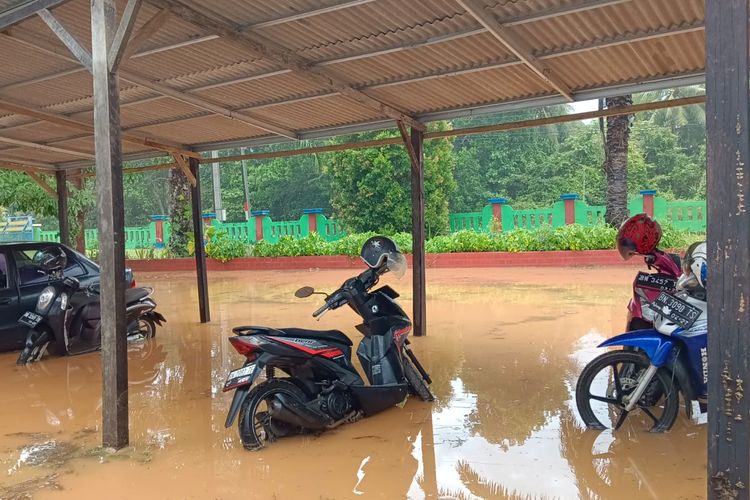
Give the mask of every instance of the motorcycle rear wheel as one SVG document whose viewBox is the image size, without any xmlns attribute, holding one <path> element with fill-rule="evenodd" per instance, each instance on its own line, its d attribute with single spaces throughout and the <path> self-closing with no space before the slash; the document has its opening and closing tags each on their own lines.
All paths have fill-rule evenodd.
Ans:
<svg viewBox="0 0 750 500">
<path fill-rule="evenodd" d="M 417 395 L 424 401 L 434 401 L 435 397 L 431 392 L 428 386 L 415 366 L 408 356 L 404 355 L 402 357 L 404 375 L 409 385 L 410 393 Z"/>
<path fill-rule="evenodd" d="M 635 408 L 628 414 L 623 414 L 625 406 L 623 398 L 634 390 L 641 376 L 650 365 L 649 359 L 643 353 L 619 350 L 607 352 L 592 360 L 584 369 L 579 377 L 576 388 L 576 402 L 579 413 L 584 422 L 589 428 L 601 430 L 618 427 L 628 418 L 634 426 L 646 427 L 652 432 L 664 432 L 671 428 L 679 413 L 679 392 L 666 370 L 659 369 Z M 623 377 L 622 373 L 632 373 L 639 374 L 633 380 Z M 596 402 L 598 406 L 592 406 L 592 402 Z"/>
<path fill-rule="evenodd" d="M 283 394 L 297 399 L 303 403 L 309 400 L 299 387 L 287 380 L 274 378 L 265 381 L 253 388 L 246 397 L 240 409 L 238 426 L 240 438 L 245 449 L 256 452 L 278 438 L 301 433 L 304 429 L 272 418 L 268 412 L 268 400 L 272 398 L 277 394 Z"/>
</svg>

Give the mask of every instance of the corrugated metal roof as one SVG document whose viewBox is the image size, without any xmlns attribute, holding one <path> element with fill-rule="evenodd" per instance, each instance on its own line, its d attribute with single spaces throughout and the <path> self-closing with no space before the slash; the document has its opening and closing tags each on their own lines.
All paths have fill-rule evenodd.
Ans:
<svg viewBox="0 0 750 500">
<path fill-rule="evenodd" d="M 532 106 L 534 99 L 555 97 L 556 92 L 453 0 L 213 0 L 146 0 L 136 23 L 136 31 L 160 10 L 154 5 L 166 1 L 185 6 L 273 48 L 285 51 L 307 64 L 400 111 L 413 116 L 454 111 L 519 101 Z M 321 79 L 290 70 L 288 62 L 228 38 L 173 14 L 121 67 L 121 115 L 123 128 L 199 149 L 216 143 L 277 141 L 279 136 L 207 109 L 212 106 L 243 112 L 306 136 L 388 122 L 388 115 L 347 98 Z M 700 74 L 704 69 L 703 0 L 483 0 L 484 7 L 523 38 L 534 53 L 576 93 L 660 78 L 666 87 L 672 77 Z M 92 88 L 90 75 L 78 65 L 40 19 L 31 17 L 0 35 L 0 99 L 92 123 Z M 44 146 L 93 152 L 93 140 L 88 134 L 0 110 L 0 137 L 36 142 Z M 90 46 L 89 1 L 71 0 L 53 9 L 55 15 L 85 47 Z M 0 142 L 0 158 L 79 166 L 83 159 L 57 152 Z M 165 95 L 127 80 L 131 74 L 184 93 L 186 97 Z M 124 152 L 143 155 L 143 146 L 125 144 Z M 0 0 L 0 10 L 14 1 Z M 186 101 L 202 98 L 206 105 Z M 121 12 L 126 0 L 117 0 Z"/>
</svg>

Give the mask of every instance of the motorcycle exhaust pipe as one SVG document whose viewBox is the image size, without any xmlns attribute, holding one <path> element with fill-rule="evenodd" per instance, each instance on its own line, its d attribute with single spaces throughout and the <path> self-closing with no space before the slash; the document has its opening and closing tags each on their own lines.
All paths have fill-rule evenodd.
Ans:
<svg viewBox="0 0 750 500">
<path fill-rule="evenodd" d="M 273 417 L 291 424 L 314 430 L 325 429 L 330 423 L 330 419 L 324 415 L 311 409 L 296 401 L 281 394 L 277 394 L 275 399 L 269 402 L 269 414 Z"/>
</svg>

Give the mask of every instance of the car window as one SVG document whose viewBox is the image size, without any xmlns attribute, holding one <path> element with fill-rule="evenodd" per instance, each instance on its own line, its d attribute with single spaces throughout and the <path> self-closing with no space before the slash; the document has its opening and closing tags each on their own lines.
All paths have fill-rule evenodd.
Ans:
<svg viewBox="0 0 750 500">
<path fill-rule="evenodd" d="M 48 279 L 46 273 L 44 273 L 38 265 L 34 264 L 32 259 L 37 250 L 35 249 L 29 249 L 25 250 L 13 250 L 13 256 L 16 263 L 19 281 L 18 282 L 21 286 L 25 285 L 45 283 Z"/>
<path fill-rule="evenodd" d="M 33 263 L 33 257 L 39 249 L 27 249 L 23 250 L 14 250 L 14 256 L 18 270 L 19 282 L 20 286 L 45 283 L 48 279 L 47 274 L 42 271 L 39 266 Z M 68 258 L 68 262 L 63 275 L 70 277 L 79 277 L 84 276 L 88 273 L 78 262 L 76 258 L 66 251 Z"/>
<path fill-rule="evenodd" d="M 6 257 L 4 253 L 0 253 L 0 289 L 5 289 L 9 286 L 7 261 Z"/>
<path fill-rule="evenodd" d="M 68 259 L 67 267 L 65 268 L 64 275 L 68 277 L 74 277 L 79 278 L 86 275 L 88 273 L 84 268 L 79 262 L 80 256 L 71 252 L 66 251 Z"/>
</svg>

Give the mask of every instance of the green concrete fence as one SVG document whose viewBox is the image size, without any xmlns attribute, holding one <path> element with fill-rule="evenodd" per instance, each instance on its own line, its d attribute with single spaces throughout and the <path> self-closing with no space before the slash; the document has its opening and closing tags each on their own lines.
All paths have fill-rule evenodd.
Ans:
<svg viewBox="0 0 750 500">
<path fill-rule="evenodd" d="M 490 198 L 487 205 L 479 212 L 449 214 L 450 232 L 466 230 L 480 232 L 507 231 L 520 228 L 532 230 L 544 226 L 559 227 L 568 224 L 591 226 L 604 223 L 605 206 L 589 206 L 575 194 L 564 194 L 549 208 L 513 209 L 504 198 Z M 322 209 L 305 209 L 300 219 L 288 221 L 273 221 L 266 210 L 253 211 L 248 221 L 229 223 L 217 221 L 214 214 L 203 214 L 204 224 L 225 230 L 231 238 L 253 243 L 264 240 L 274 243 L 286 236 L 302 238 L 316 231 L 325 241 L 335 241 L 346 235 L 340 223 L 325 216 Z M 657 197 L 655 191 L 642 191 L 640 195 L 630 199 L 628 207 L 631 214 L 646 212 L 659 221 L 675 228 L 699 232 L 706 232 L 706 201 L 670 201 Z M 170 227 L 166 216 L 153 216 L 151 224 L 141 227 L 125 227 L 126 249 L 162 248 L 168 240 Z M 36 241 L 59 241 L 58 231 L 36 231 L 33 236 Z M 96 246 L 98 232 L 94 229 L 85 229 L 87 247 Z"/>
</svg>

